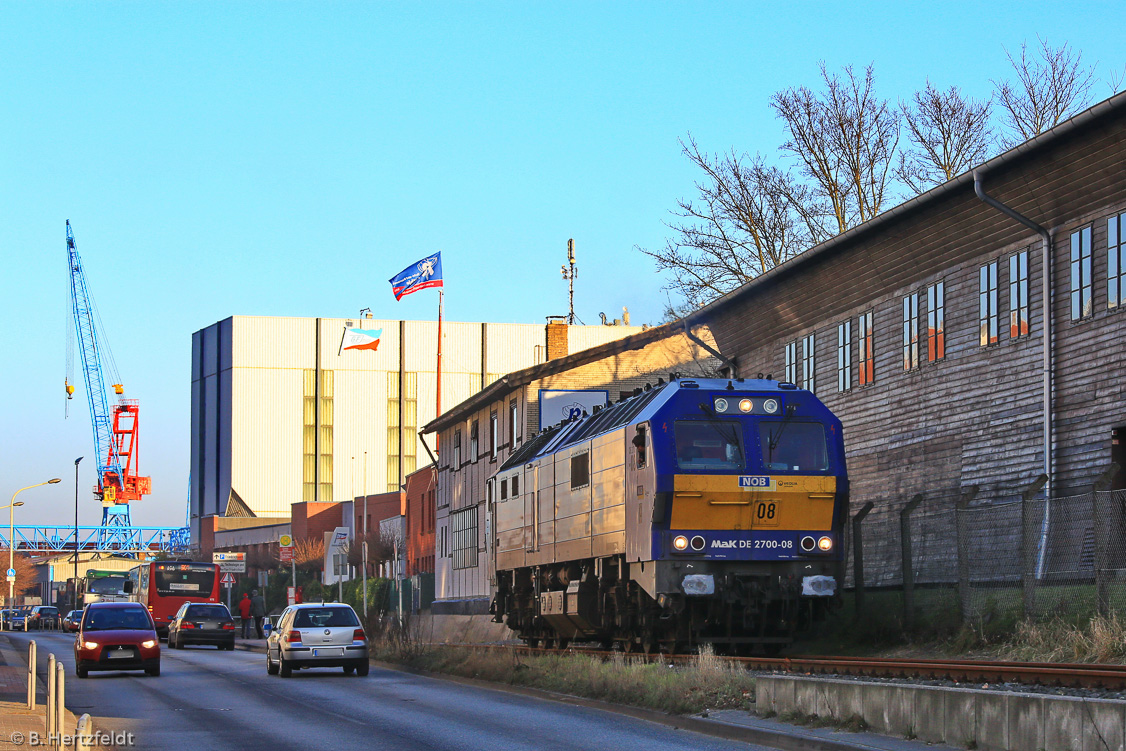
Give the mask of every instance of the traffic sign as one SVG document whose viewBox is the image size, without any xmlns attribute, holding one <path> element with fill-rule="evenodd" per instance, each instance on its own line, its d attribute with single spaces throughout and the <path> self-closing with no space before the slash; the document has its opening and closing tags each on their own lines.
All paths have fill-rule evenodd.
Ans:
<svg viewBox="0 0 1126 751">
<path fill-rule="evenodd" d="M 246 552 L 213 552 L 213 562 L 218 563 L 236 561 L 245 561 Z"/>
<path fill-rule="evenodd" d="M 292 546 L 288 547 L 279 547 L 279 560 L 283 563 L 291 563 L 294 559 L 294 550 Z"/>
<path fill-rule="evenodd" d="M 293 539 L 291 535 L 287 534 L 284 534 L 279 537 L 279 548 L 287 548 L 292 547 L 293 543 Z"/>
<path fill-rule="evenodd" d="M 235 577 L 230 573 L 224 573 L 220 580 L 222 584 L 229 586 L 234 585 L 235 581 Z"/>
<path fill-rule="evenodd" d="M 220 569 L 220 571 L 226 574 L 231 573 L 246 573 L 246 562 L 243 560 L 235 560 L 237 561 L 225 560 L 227 561 L 218 562 Z"/>
<path fill-rule="evenodd" d="M 9 568 L 8 570 L 7 568 L 6 576 L 10 578 L 14 578 L 16 576 L 16 572 L 14 568 Z"/>
</svg>

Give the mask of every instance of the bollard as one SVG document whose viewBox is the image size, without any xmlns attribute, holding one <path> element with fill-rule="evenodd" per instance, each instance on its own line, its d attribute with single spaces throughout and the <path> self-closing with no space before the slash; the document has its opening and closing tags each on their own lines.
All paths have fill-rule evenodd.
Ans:
<svg viewBox="0 0 1126 751">
<path fill-rule="evenodd" d="M 79 751 L 92 748 L 93 724 L 89 714 L 83 714 L 78 720 L 75 732 L 75 748 Z"/>
<path fill-rule="evenodd" d="M 51 732 L 55 724 L 54 718 L 55 696 L 55 683 L 57 675 L 55 668 L 56 662 L 55 654 L 50 653 L 48 657 L 47 684 L 46 709 L 46 719 L 45 726 L 48 736 Z"/>
<path fill-rule="evenodd" d="M 55 666 L 56 672 L 56 690 L 54 716 L 55 724 L 52 732 L 55 739 L 55 745 L 61 749 L 62 745 L 59 741 L 61 737 L 63 728 L 63 718 L 65 715 L 65 668 L 61 661 L 57 661 Z"/>
<path fill-rule="evenodd" d="M 27 708 L 34 711 L 35 705 L 36 677 L 37 647 L 37 643 L 33 639 L 29 643 L 27 689 Z"/>
</svg>

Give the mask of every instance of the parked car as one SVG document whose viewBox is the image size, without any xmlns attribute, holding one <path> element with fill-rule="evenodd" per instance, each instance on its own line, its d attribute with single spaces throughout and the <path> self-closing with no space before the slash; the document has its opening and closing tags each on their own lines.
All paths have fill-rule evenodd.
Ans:
<svg viewBox="0 0 1126 751">
<path fill-rule="evenodd" d="M 224 604 L 194 603 L 189 602 L 183 604 L 169 625 L 168 644 L 169 649 L 181 649 L 190 644 L 213 644 L 219 649 L 233 650 L 235 643 L 235 623 L 229 610 Z"/>
<path fill-rule="evenodd" d="M 40 605 L 32 608 L 31 612 L 27 617 L 27 625 L 28 629 L 44 630 L 45 629 L 58 629 L 60 622 L 60 615 L 57 607 Z"/>
<path fill-rule="evenodd" d="M 6 610 L 4 616 L 4 627 L 9 630 L 26 630 L 26 620 L 29 610 L 16 608 Z"/>
<path fill-rule="evenodd" d="M 146 608 L 141 603 L 123 602 L 90 603 L 84 610 L 74 648 L 76 673 L 79 678 L 87 678 L 88 671 L 121 670 L 143 670 L 147 675 L 160 676 L 160 646 L 154 623 Z"/>
<path fill-rule="evenodd" d="M 62 624 L 65 631 L 72 632 L 77 632 L 79 629 L 83 611 L 81 610 L 72 610 L 64 617 Z"/>
<path fill-rule="evenodd" d="M 368 659 L 368 641 L 356 613 L 349 605 L 342 603 L 305 603 L 289 606 L 280 616 L 277 628 L 272 630 L 267 640 L 266 657 L 267 674 L 290 677 L 293 670 L 315 667 L 342 667 L 345 674 L 357 673 L 361 676 L 368 675 L 370 667 Z"/>
</svg>

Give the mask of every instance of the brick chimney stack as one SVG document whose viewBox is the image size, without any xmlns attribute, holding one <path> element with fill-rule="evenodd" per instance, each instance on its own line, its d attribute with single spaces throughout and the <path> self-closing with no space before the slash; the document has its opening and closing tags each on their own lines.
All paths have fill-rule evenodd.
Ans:
<svg viewBox="0 0 1126 751">
<path fill-rule="evenodd" d="M 569 353 L 569 346 L 568 337 L 569 327 L 564 321 L 549 321 L 546 327 L 546 360 L 551 360 L 566 357 Z"/>
</svg>

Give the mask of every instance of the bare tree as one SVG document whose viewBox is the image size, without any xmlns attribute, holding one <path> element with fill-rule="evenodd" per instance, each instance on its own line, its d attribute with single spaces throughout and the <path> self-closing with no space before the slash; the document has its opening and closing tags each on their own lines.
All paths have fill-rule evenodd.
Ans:
<svg viewBox="0 0 1126 751">
<path fill-rule="evenodd" d="M 306 571 L 317 571 L 322 570 L 324 565 L 325 547 L 323 538 L 315 538 L 300 539 L 296 541 L 293 547 L 294 551 L 293 555 L 296 568 Z"/>
<path fill-rule="evenodd" d="M 348 563 L 359 571 L 365 562 L 363 542 L 367 541 L 367 554 L 366 559 L 369 575 L 373 573 L 377 564 L 394 559 L 395 549 L 395 540 L 392 536 L 383 534 L 378 527 L 369 531 L 366 536 L 361 531 L 345 548 Z"/>
<path fill-rule="evenodd" d="M 1081 52 L 1075 51 L 1066 43 L 1054 49 L 1046 40 L 1038 38 L 1041 46 L 1037 52 L 1030 54 L 1026 43 L 1022 43 L 1018 60 L 1006 49 L 1006 55 L 1017 76 L 1016 83 L 994 81 L 996 99 L 1001 107 L 1005 125 L 1010 131 L 1003 139 L 1007 148 L 1027 140 L 1049 129 L 1089 104 L 1095 69 L 1083 65 Z"/>
<path fill-rule="evenodd" d="M 26 595 L 38 588 L 38 577 L 35 565 L 28 555 L 16 552 L 13 558 L 13 567 L 15 571 L 14 593 L 18 595 Z M 7 563 L 8 549 L 3 547 L 0 551 L 0 557 Z"/>
<path fill-rule="evenodd" d="M 785 122 L 790 137 L 781 149 L 798 159 L 805 176 L 811 180 L 817 197 L 822 198 L 831 206 L 837 232 L 842 232 L 879 214 L 884 205 L 899 135 L 899 112 L 875 94 L 873 65 L 869 65 L 859 78 L 849 65 L 843 69 L 844 75 L 830 74 L 822 61 L 820 67 L 824 90 L 818 93 L 806 87 L 789 88 L 773 95 L 771 103 L 777 113 Z"/>
<path fill-rule="evenodd" d="M 925 89 L 916 92 L 911 103 L 901 102 L 900 107 L 913 148 L 900 151 L 896 176 L 914 192 L 919 193 L 951 179 L 986 159 L 994 142 L 990 124 L 990 102 L 977 100 L 964 96 L 955 86 L 944 92 L 934 88 L 928 79 Z"/>
<path fill-rule="evenodd" d="M 674 219 L 666 224 L 675 233 L 661 250 L 638 249 L 655 260 L 659 270 L 673 272 L 667 288 L 683 299 L 683 306 L 670 304 L 665 316 L 676 318 L 728 292 L 808 248 L 816 240 L 827 235 L 823 225 L 824 211 L 819 209 L 808 188 L 798 183 L 792 175 L 768 164 L 759 156 L 752 158 L 732 152 L 712 155 L 703 151 L 689 133 L 687 141 L 681 141 L 682 153 L 703 171 L 703 177 L 696 182 L 697 198 L 679 200 Z"/>
</svg>

